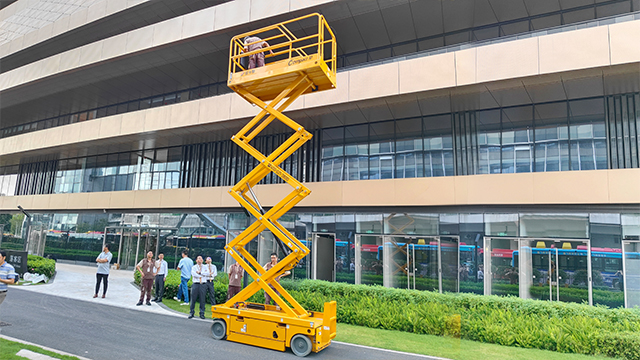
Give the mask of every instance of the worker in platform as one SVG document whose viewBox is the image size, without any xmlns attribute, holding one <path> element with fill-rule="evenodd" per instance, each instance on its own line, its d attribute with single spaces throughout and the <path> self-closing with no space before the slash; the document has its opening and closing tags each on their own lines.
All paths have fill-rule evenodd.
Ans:
<svg viewBox="0 0 640 360">
<path fill-rule="evenodd" d="M 249 52 L 270 46 L 267 42 L 256 36 L 248 36 L 244 38 L 244 53 Z M 264 52 L 259 52 L 249 56 L 249 70 L 257 67 L 261 67 L 265 65 Z M 273 55 L 273 51 L 269 50 L 272 55 Z"/>
</svg>

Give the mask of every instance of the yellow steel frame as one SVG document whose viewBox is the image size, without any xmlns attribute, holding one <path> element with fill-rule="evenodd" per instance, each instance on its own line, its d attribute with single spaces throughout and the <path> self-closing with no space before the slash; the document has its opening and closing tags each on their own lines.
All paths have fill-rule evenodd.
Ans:
<svg viewBox="0 0 640 360">
<path fill-rule="evenodd" d="M 212 306 L 213 318 L 225 321 L 228 340 L 281 350 L 291 345 L 291 338 L 301 333 L 312 341 L 312 351 L 317 352 L 328 346 L 336 333 L 336 302 L 325 303 L 324 313 L 306 311 L 276 280 L 286 272 L 294 268 L 310 252 L 307 247 L 278 222 L 279 218 L 311 193 L 309 189 L 281 168 L 280 164 L 313 136 L 299 124 L 282 113 L 303 93 L 335 87 L 335 62 L 336 46 L 335 37 L 322 15 L 311 14 L 303 17 L 235 36 L 231 41 L 228 85 L 242 97 L 262 110 L 233 137 L 232 141 L 258 160 L 258 165 L 228 191 L 257 220 L 228 244 L 225 249 L 244 269 L 255 280 L 239 293 L 224 304 Z M 245 247 L 265 229 L 272 232 L 288 254 L 275 266 L 266 272 Z M 272 172 L 292 187 L 292 191 L 268 211 L 263 209 L 252 188 Z M 272 153 L 266 156 L 250 144 L 253 139 L 276 119 L 293 130 L 293 134 Z M 257 69 L 244 69 L 240 63 L 240 57 L 270 50 L 282 58 Z M 274 32 L 279 34 L 262 38 L 271 45 L 260 50 L 243 53 L 242 39 L 247 36 L 269 33 Z M 296 22 L 318 20 L 318 33 L 298 38 L 286 27 Z M 275 301 L 277 306 L 252 304 L 246 301 L 261 289 Z"/>
</svg>

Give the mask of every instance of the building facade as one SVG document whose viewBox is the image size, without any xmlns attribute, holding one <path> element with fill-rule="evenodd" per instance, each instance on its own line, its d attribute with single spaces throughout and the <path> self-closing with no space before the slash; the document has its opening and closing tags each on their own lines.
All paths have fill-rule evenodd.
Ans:
<svg viewBox="0 0 640 360">
<path fill-rule="evenodd" d="M 313 250 L 311 255 L 296 267 L 293 277 L 438 291 L 469 292 L 630 307 L 640 304 L 640 0 L 377 0 L 277 0 L 193 1 L 98 0 L 74 1 L 18 0 L 0 8 L 0 212 L 14 215 L 13 232 L 6 224 L 0 248 L 22 248 L 63 261 L 92 262 L 104 242 L 111 244 L 121 270 L 129 268 L 148 250 L 164 253 L 172 266 L 182 248 L 212 257 L 220 267 L 228 263 L 223 246 L 251 222 L 226 190 L 255 167 L 255 161 L 229 140 L 258 111 L 226 87 L 230 38 L 237 34 L 313 12 L 324 14 L 338 41 L 338 89 L 301 96 L 286 113 L 310 131 L 314 137 L 283 164 L 284 169 L 306 184 L 314 192 L 282 219 L 282 223 Z M 289 189 L 274 175 L 254 189 L 264 207 L 276 204 Z M 276 125 L 254 140 L 255 148 L 268 153 L 290 135 Z M 252 241 L 250 250 L 264 263 L 277 247 L 270 232 Z M 312 31 L 303 25 L 294 31 L 298 37 Z M 30 215 L 21 220 L 18 204 Z"/>
</svg>

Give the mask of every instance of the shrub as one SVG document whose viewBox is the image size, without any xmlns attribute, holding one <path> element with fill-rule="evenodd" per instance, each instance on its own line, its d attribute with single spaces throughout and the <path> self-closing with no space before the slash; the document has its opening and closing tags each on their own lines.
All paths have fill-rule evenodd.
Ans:
<svg viewBox="0 0 640 360">
<path fill-rule="evenodd" d="M 30 273 L 35 273 L 42 274 L 50 278 L 54 275 L 56 267 L 56 262 L 53 260 L 34 255 L 28 255 L 27 268 Z"/>
</svg>

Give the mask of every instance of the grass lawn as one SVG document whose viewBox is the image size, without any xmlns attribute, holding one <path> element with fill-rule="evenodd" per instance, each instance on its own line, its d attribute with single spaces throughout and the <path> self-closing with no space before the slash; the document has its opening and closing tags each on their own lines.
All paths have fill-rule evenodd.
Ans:
<svg viewBox="0 0 640 360">
<path fill-rule="evenodd" d="M 369 346 L 379 348 L 440 357 L 458 360 L 537 360 L 603 360 L 612 358 L 573 354 L 567 354 L 550 351 L 512 347 L 444 337 L 370 328 L 345 324 L 338 324 L 336 341 Z M 188 314 L 189 306 L 181 306 L 178 302 L 171 299 L 163 299 L 163 303 L 171 309 Z M 211 307 L 208 303 L 205 309 L 205 315 L 207 319 L 211 319 Z M 195 316 L 199 315 L 199 304 L 196 304 Z"/>
<path fill-rule="evenodd" d="M 603 360 L 612 358 L 573 354 L 567 354 L 550 351 L 505 346 L 431 335 L 426 335 L 395 331 L 369 328 L 345 324 L 338 324 L 336 341 L 369 346 L 386 349 L 440 357 L 458 360 L 537 360 Z"/>
<path fill-rule="evenodd" d="M 20 357 L 16 355 L 21 349 L 26 349 L 38 353 L 47 355 L 58 359 L 69 360 L 78 360 L 77 357 L 62 355 L 52 352 L 43 349 L 36 346 L 33 346 L 11 341 L 1 338 L 0 339 L 0 359 L 7 360 L 24 360 L 24 357 Z"/>
</svg>

